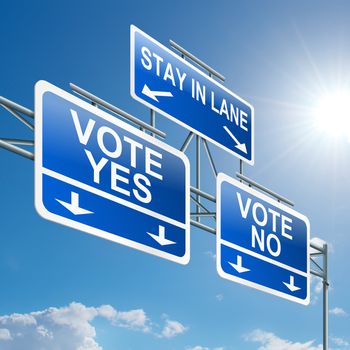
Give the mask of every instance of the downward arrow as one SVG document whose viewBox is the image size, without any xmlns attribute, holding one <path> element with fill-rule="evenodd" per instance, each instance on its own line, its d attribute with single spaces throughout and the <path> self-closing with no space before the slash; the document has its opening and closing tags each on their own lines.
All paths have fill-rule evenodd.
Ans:
<svg viewBox="0 0 350 350">
<path fill-rule="evenodd" d="M 71 202 L 65 202 L 61 200 L 57 199 L 55 200 L 57 201 L 72 213 L 75 215 L 91 214 L 94 213 L 90 211 L 79 207 L 79 194 L 74 192 L 71 192 Z"/>
<path fill-rule="evenodd" d="M 235 147 L 241 151 L 242 152 L 247 154 L 247 150 L 246 145 L 245 143 L 240 143 L 238 140 L 232 133 L 228 128 L 227 126 L 223 126 L 223 127 L 225 130 L 233 140 L 236 144 Z"/>
<path fill-rule="evenodd" d="M 172 93 L 171 92 L 163 91 L 156 91 L 150 90 L 150 88 L 145 84 L 142 90 L 142 93 L 148 97 L 158 102 L 160 101 L 156 98 L 159 97 L 173 97 Z"/>
<path fill-rule="evenodd" d="M 294 276 L 290 276 L 290 280 L 289 283 L 285 282 L 282 283 L 291 291 L 294 292 L 301 289 L 301 288 L 294 285 Z"/>
<path fill-rule="evenodd" d="M 237 262 L 236 264 L 229 262 L 229 263 L 238 273 L 242 273 L 250 271 L 251 270 L 242 266 L 242 256 L 238 255 L 237 256 Z"/>
<path fill-rule="evenodd" d="M 159 226 L 159 230 L 158 234 L 155 234 L 147 232 L 148 236 L 149 235 L 155 240 L 162 246 L 167 245 L 176 244 L 176 242 L 170 240 L 165 238 L 165 227 L 160 225 Z"/>
</svg>

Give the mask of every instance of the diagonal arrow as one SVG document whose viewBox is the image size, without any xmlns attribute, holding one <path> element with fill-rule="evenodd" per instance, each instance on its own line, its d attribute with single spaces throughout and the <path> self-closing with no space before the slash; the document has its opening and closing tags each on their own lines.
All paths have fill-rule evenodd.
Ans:
<svg viewBox="0 0 350 350">
<path fill-rule="evenodd" d="M 236 144 L 235 147 L 244 153 L 248 154 L 247 153 L 246 143 L 240 143 L 238 140 L 228 128 L 227 126 L 223 126 L 223 127 L 225 130 L 233 140 Z"/>
<path fill-rule="evenodd" d="M 231 262 L 228 263 L 239 273 L 242 273 L 250 271 L 251 270 L 245 267 L 243 267 L 242 262 L 242 256 L 238 255 L 237 256 L 237 262 L 236 264 Z"/>
<path fill-rule="evenodd" d="M 155 234 L 147 232 L 148 236 L 149 235 L 155 240 L 162 246 L 167 245 L 176 244 L 176 242 L 170 240 L 165 238 L 165 227 L 160 225 L 159 224 L 158 233 L 159 234 Z"/>
<path fill-rule="evenodd" d="M 57 199 L 56 200 L 68 210 L 75 215 L 91 214 L 94 212 L 81 208 L 79 205 L 79 194 L 75 192 L 71 192 L 71 201 L 69 202 L 65 202 L 61 200 Z"/>
<path fill-rule="evenodd" d="M 158 102 L 160 101 L 156 98 L 159 97 L 173 97 L 172 93 L 171 92 L 163 91 L 156 91 L 150 90 L 150 88 L 145 84 L 142 90 L 142 93 L 148 97 Z"/>
<path fill-rule="evenodd" d="M 285 282 L 282 283 L 291 291 L 294 292 L 301 289 L 300 287 L 295 286 L 294 281 L 294 276 L 291 275 L 290 278 L 289 283 Z"/>
</svg>

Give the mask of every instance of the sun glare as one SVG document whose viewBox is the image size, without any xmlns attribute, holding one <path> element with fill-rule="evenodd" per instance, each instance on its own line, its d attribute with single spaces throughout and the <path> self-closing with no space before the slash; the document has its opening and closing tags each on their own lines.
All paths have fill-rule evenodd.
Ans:
<svg viewBox="0 0 350 350">
<path fill-rule="evenodd" d="M 350 139 L 350 90 L 346 90 L 342 91 L 339 91 L 322 96 L 319 101 L 315 109 L 314 114 L 316 127 L 327 133 L 331 136 L 335 137 L 339 137 L 344 136 Z"/>
</svg>

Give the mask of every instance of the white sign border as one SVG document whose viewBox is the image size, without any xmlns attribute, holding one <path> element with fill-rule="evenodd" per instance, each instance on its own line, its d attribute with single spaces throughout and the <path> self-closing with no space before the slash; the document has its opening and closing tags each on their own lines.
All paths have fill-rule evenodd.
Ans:
<svg viewBox="0 0 350 350">
<path fill-rule="evenodd" d="M 152 109 L 168 118 L 172 121 L 191 131 L 197 135 L 209 141 L 218 147 L 240 159 L 250 165 L 254 165 L 255 155 L 255 128 L 254 107 L 249 103 L 212 78 L 204 74 L 204 72 L 200 70 L 162 44 L 134 25 L 130 25 L 130 95 L 137 101 Z M 134 70 L 135 52 L 134 50 L 135 46 L 135 33 L 138 32 L 180 61 L 203 76 L 205 79 L 209 80 L 225 91 L 251 108 L 251 161 L 236 152 L 188 125 L 177 118 L 167 113 L 148 102 L 137 96 L 135 92 L 135 74 Z"/>
<path fill-rule="evenodd" d="M 35 207 L 40 216 L 46 219 L 84 232 L 102 238 L 163 258 L 183 265 L 189 264 L 190 258 L 190 164 L 186 155 L 182 152 L 139 130 L 119 119 L 67 92 L 45 81 L 41 80 L 35 84 L 35 166 Z M 181 257 L 176 256 L 128 239 L 69 219 L 50 212 L 46 209 L 43 203 L 42 180 L 43 175 L 42 150 L 42 122 L 43 114 L 42 97 L 45 92 L 51 92 L 107 121 L 120 127 L 180 158 L 184 162 L 185 168 L 185 212 L 185 254 Z"/>
<path fill-rule="evenodd" d="M 225 279 L 242 284 L 267 293 L 304 305 L 308 305 L 310 302 L 310 223 L 307 217 L 284 205 L 276 201 L 270 197 L 258 191 L 223 173 L 219 173 L 217 177 L 217 185 L 216 190 L 217 196 L 216 213 L 217 217 L 216 238 L 216 265 L 219 276 Z M 229 274 L 224 271 L 221 266 L 221 209 L 221 186 L 223 182 L 227 182 L 256 197 L 263 200 L 276 207 L 304 221 L 307 228 L 307 280 L 307 294 L 305 299 L 301 299 L 296 297 L 250 281 Z"/>
</svg>

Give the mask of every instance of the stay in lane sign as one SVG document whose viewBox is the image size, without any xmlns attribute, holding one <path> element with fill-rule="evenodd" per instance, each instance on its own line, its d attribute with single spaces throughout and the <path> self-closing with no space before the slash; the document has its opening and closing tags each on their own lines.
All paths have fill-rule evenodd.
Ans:
<svg viewBox="0 0 350 350">
<path fill-rule="evenodd" d="M 234 93 L 176 54 L 136 27 L 131 25 L 131 94 L 133 98 L 167 117 L 241 159 L 252 165 L 254 164 L 254 110 L 252 106 Z"/>
<path fill-rule="evenodd" d="M 189 162 L 184 154 L 90 104 L 44 81 L 39 81 L 35 88 L 35 200 L 36 208 L 40 215 L 55 222 L 183 264 L 188 263 L 190 257 L 189 238 Z"/>
<path fill-rule="evenodd" d="M 240 182 L 221 173 L 217 180 L 217 269 L 220 276 L 226 279 L 240 283 L 305 305 L 309 304 L 310 294 L 309 247 L 310 225 L 308 219 L 303 215 Z"/>
</svg>

